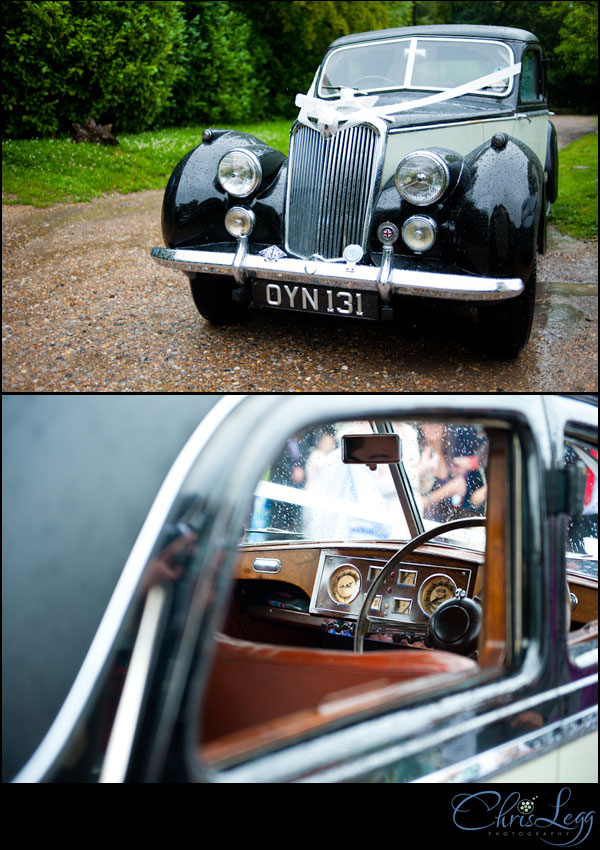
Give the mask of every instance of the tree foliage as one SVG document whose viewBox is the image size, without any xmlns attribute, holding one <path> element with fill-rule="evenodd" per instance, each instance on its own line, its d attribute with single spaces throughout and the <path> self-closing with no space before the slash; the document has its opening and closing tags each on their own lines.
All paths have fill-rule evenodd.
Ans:
<svg viewBox="0 0 600 850">
<path fill-rule="evenodd" d="M 161 2 L 154 0 L 25 0 L 2 0 L 3 24 L 3 113 L 5 134 L 18 137 L 68 132 L 73 121 L 84 121 L 89 114 L 100 123 L 113 123 L 117 133 L 169 124 L 211 123 L 218 124 L 295 115 L 294 94 L 307 91 L 328 43 L 349 33 L 406 25 L 456 23 L 507 25 L 536 32 L 550 60 L 549 79 L 551 105 L 581 111 L 596 110 L 597 64 L 597 2 L 517 2 L 513 0 L 420 2 L 408 0 L 371 2 L 323 0 L 221 0 Z"/>
<path fill-rule="evenodd" d="M 258 79 L 262 63 L 261 50 L 254 51 L 255 39 L 251 21 L 235 4 L 216 0 L 216 2 L 187 2 L 182 4 L 182 13 L 185 20 L 185 47 L 184 62 L 179 83 L 173 89 L 171 102 L 160 117 L 160 123 L 185 124 L 204 122 L 215 124 L 245 120 L 264 110 L 265 96 Z"/>
<path fill-rule="evenodd" d="M 327 47 L 336 38 L 355 32 L 383 29 L 390 25 L 390 4 L 385 2 L 337 2 L 329 0 L 268 0 L 260 3 L 237 2 L 233 4 L 246 15 L 253 27 L 253 42 L 260 57 L 260 65 L 257 69 L 262 91 L 265 96 L 263 111 L 272 116 L 292 114 L 296 92 L 306 92 Z"/>
<path fill-rule="evenodd" d="M 120 130 L 144 127 L 153 121 L 166 107 L 174 84 L 181 75 L 183 57 L 180 47 L 185 29 L 179 2 L 97 2 L 58 0 L 58 2 L 2 2 L 3 22 L 3 112 L 5 133 L 12 136 L 45 135 L 67 129 L 74 120 L 84 120 L 89 115 L 101 123 L 115 123 Z"/>
</svg>

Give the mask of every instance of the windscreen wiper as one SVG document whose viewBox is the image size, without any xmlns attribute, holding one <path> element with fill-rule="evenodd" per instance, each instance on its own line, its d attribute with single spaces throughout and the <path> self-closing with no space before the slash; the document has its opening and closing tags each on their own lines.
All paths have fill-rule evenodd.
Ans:
<svg viewBox="0 0 600 850">
<path fill-rule="evenodd" d="M 297 532 L 288 531 L 271 528 L 261 528 L 259 529 L 246 529 L 246 534 L 262 534 L 277 535 L 287 537 L 291 537 L 303 539 L 308 539 L 305 534 Z"/>
</svg>

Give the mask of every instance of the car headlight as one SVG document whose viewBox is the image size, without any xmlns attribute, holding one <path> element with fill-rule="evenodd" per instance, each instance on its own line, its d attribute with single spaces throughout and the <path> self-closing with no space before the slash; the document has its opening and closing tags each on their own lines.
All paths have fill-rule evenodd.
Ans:
<svg viewBox="0 0 600 850">
<path fill-rule="evenodd" d="M 448 185 L 450 177 L 448 165 L 440 155 L 429 151 L 414 151 L 403 158 L 398 165 L 395 176 L 396 189 L 404 199 L 414 205 L 423 206 L 434 203 L 441 198 Z"/>
<path fill-rule="evenodd" d="M 232 195 L 239 197 L 245 197 L 251 194 L 259 185 L 262 179 L 262 169 L 258 158 L 252 153 L 243 149 L 234 149 L 223 156 L 219 162 L 217 172 L 219 182 L 225 191 Z"/>
</svg>

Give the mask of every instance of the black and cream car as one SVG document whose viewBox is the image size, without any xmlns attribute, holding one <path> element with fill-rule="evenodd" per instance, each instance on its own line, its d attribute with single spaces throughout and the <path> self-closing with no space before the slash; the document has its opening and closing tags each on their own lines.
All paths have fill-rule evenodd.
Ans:
<svg viewBox="0 0 600 850">
<path fill-rule="evenodd" d="M 509 28 L 450 25 L 392 29 L 346 36 L 332 42 L 307 94 L 295 97 L 300 111 L 291 131 L 289 158 L 248 133 L 206 128 L 201 143 L 176 166 L 166 189 L 161 221 L 165 247 L 152 249 L 154 260 L 188 275 L 194 300 L 200 314 L 213 323 L 238 322 L 250 302 L 271 308 L 376 320 L 390 318 L 406 304 L 405 297 L 467 301 L 476 307 L 483 348 L 496 357 L 515 357 L 528 341 L 534 312 L 537 252 L 544 252 L 547 216 L 558 190 L 556 131 L 549 120 L 543 55 L 538 39 L 527 31 Z"/>
</svg>

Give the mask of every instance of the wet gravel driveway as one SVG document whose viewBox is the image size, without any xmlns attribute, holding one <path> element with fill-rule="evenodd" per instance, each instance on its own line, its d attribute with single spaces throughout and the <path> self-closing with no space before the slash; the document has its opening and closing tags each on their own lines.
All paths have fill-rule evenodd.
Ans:
<svg viewBox="0 0 600 850">
<path fill-rule="evenodd" d="M 505 363 L 484 358 L 476 349 L 474 317 L 466 306 L 441 304 L 423 309 L 409 304 L 399 322 L 379 324 L 250 308 L 245 323 L 225 328 L 213 328 L 196 313 L 185 276 L 158 266 L 148 257 L 151 246 L 162 244 L 160 229 L 161 191 L 106 197 L 88 203 L 39 209 L 22 206 L 3 207 L 3 392 L 129 392 L 494 391 L 589 391 L 597 389 L 597 243 L 580 243 L 550 230 L 550 252 L 539 260 L 539 303 L 530 344 L 516 361 Z"/>
</svg>

